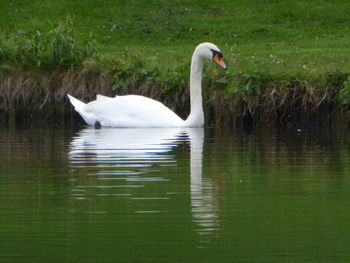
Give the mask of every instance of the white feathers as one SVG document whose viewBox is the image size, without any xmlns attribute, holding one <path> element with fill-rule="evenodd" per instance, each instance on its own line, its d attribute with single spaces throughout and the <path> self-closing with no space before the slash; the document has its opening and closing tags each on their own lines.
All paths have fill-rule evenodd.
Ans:
<svg viewBox="0 0 350 263">
<path fill-rule="evenodd" d="M 219 51 L 217 47 L 210 43 L 201 43 L 195 50 L 192 59 L 190 81 L 191 111 L 189 116 L 186 121 L 182 119 L 176 114 L 160 102 L 143 96 L 135 95 L 117 96 L 112 98 L 101 95 L 97 95 L 96 100 L 86 104 L 68 94 L 69 99 L 76 111 L 80 114 L 87 124 L 93 125 L 97 122 L 102 126 L 111 127 L 136 128 L 159 127 L 201 127 L 204 123 L 204 116 L 202 106 L 201 81 L 204 60 L 212 58 L 214 49 Z"/>
</svg>

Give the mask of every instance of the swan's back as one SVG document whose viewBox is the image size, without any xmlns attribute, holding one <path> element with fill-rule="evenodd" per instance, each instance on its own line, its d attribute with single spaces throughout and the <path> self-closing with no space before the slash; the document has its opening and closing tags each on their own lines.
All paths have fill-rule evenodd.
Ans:
<svg viewBox="0 0 350 263">
<path fill-rule="evenodd" d="M 117 96 L 113 98 L 102 96 L 98 96 L 96 100 L 85 105 L 84 112 L 89 115 L 93 114 L 98 122 L 103 126 L 112 127 L 181 127 L 184 125 L 184 121 L 162 103 L 146 97 L 137 95 L 127 95 L 125 96 Z"/>
</svg>

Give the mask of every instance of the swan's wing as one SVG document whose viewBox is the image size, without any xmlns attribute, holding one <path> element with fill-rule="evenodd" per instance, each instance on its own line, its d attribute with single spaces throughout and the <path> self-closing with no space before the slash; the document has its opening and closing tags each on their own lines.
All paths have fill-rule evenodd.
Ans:
<svg viewBox="0 0 350 263">
<path fill-rule="evenodd" d="M 179 127 L 183 125 L 184 121 L 172 111 L 161 103 L 152 99 L 146 97 L 135 95 L 128 95 L 126 96 L 117 96 L 114 98 L 109 98 L 107 97 L 98 99 L 86 105 L 86 112 L 94 114 L 102 126 L 117 127 Z"/>
<path fill-rule="evenodd" d="M 107 101 L 113 99 L 113 98 L 106 96 L 98 94 L 96 96 L 96 101 Z"/>
</svg>

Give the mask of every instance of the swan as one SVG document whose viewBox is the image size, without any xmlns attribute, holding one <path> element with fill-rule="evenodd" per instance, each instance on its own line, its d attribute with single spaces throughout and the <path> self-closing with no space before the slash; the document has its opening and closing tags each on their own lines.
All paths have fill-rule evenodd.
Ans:
<svg viewBox="0 0 350 263">
<path fill-rule="evenodd" d="M 129 95 L 117 96 L 112 98 L 101 95 L 97 95 L 95 101 L 85 103 L 68 94 L 67 95 L 71 103 L 84 120 L 89 125 L 94 125 L 98 124 L 105 127 L 132 128 L 148 128 L 192 127 L 202 127 L 204 123 L 204 116 L 202 102 L 202 96 L 201 85 L 203 66 L 205 60 L 210 60 L 216 63 L 222 68 L 226 70 L 227 68 L 222 59 L 223 55 L 217 46 L 211 43 L 206 42 L 200 44 L 196 47 L 192 57 L 190 76 L 190 114 L 185 121 L 175 113 L 160 102 L 140 95 Z"/>
</svg>

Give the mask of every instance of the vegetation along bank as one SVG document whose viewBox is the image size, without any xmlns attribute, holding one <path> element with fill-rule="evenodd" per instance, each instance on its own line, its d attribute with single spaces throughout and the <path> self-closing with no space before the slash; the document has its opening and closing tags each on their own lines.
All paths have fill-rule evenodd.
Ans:
<svg viewBox="0 0 350 263">
<path fill-rule="evenodd" d="M 208 41 L 215 43 L 220 47 L 229 70 L 223 71 L 208 63 L 204 69 L 203 83 L 204 109 L 208 125 L 227 123 L 234 124 L 311 123 L 326 125 L 347 124 L 350 99 L 350 54 L 349 50 L 350 24 L 350 2 L 337 0 L 333 1 L 270 1 L 266 0 L 246 1 L 203 1 L 199 3 L 192 1 L 105 1 L 104 6 L 98 1 L 45 1 L 30 0 L 26 1 L 1 1 L 0 6 L 4 13 L 0 18 L 0 123 L 28 120 L 46 120 L 54 118 L 62 121 L 79 120 L 65 97 L 66 91 L 86 101 L 93 100 L 97 93 L 112 96 L 119 94 L 141 94 L 159 100 L 184 117 L 189 113 L 189 73 L 190 61 L 193 50 L 198 43 Z"/>
</svg>

